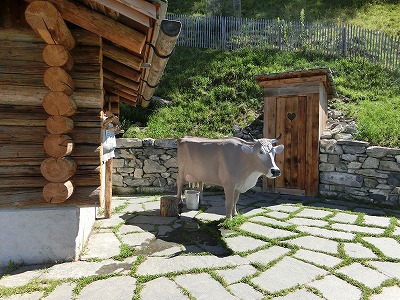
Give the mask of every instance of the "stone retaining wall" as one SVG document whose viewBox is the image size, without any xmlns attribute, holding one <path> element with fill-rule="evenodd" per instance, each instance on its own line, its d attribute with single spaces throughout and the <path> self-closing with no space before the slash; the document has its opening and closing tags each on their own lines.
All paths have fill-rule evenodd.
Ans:
<svg viewBox="0 0 400 300">
<path fill-rule="evenodd" d="M 320 142 L 320 154 L 319 159 L 320 181 L 319 190 L 321 194 L 350 198 L 396 207 L 400 206 L 400 149 L 372 146 L 365 142 L 350 140 L 322 139 Z"/>
<path fill-rule="evenodd" d="M 117 140 L 117 147 L 115 151 L 116 158 L 114 158 L 113 165 L 114 170 L 113 179 L 113 192 L 118 195 L 137 193 L 152 193 L 175 192 L 176 188 L 176 181 L 178 169 L 177 166 L 177 149 L 176 139 L 157 139 L 159 140 L 149 139 L 121 138 Z"/>
<path fill-rule="evenodd" d="M 322 139 L 320 143 L 320 181 L 319 190 L 321 194 L 378 203 L 395 207 L 399 207 L 400 203 L 400 149 L 396 149 L 381 147 L 369 147 L 369 143 L 350 140 L 341 140 L 342 135 L 338 134 L 335 139 L 331 136 L 327 139 Z M 124 139 L 117 139 L 116 157 L 114 161 L 113 190 L 115 194 L 150 193 L 172 193 L 176 192 L 177 164 L 176 139 L 161 139 L 157 140 L 151 139 Z"/>
</svg>

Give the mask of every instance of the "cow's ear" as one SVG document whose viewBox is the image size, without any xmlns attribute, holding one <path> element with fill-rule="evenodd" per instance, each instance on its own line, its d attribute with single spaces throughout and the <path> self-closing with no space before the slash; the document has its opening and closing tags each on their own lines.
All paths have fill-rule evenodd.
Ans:
<svg viewBox="0 0 400 300">
<path fill-rule="evenodd" d="M 284 148 L 284 145 L 279 145 L 274 147 L 275 151 L 275 152 L 279 154 L 279 153 L 283 152 Z"/>
<path fill-rule="evenodd" d="M 253 147 L 244 144 L 244 145 L 241 146 L 242 151 L 246 154 L 251 154 L 253 151 Z"/>
</svg>

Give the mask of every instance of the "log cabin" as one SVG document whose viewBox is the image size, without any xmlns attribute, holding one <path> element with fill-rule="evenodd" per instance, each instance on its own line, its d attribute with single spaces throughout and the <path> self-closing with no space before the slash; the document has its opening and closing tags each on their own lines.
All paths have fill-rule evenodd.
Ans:
<svg viewBox="0 0 400 300">
<path fill-rule="evenodd" d="M 2 0 L 0 4 L 0 225 L 0 265 L 6 265 L 9 261 L 31 263 L 77 259 L 94 223 L 96 207 L 104 206 L 106 217 L 110 217 L 112 189 L 112 155 L 105 155 L 106 133 L 118 129 L 119 102 L 123 102 L 133 106 L 147 107 L 174 47 L 181 28 L 180 22 L 165 20 L 167 5 L 165 0 Z"/>
</svg>

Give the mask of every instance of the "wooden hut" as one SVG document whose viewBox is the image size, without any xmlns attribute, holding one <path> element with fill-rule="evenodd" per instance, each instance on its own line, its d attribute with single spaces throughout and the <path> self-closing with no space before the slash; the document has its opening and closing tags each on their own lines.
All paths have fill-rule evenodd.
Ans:
<svg viewBox="0 0 400 300">
<path fill-rule="evenodd" d="M 177 39 L 181 26 L 179 22 L 164 20 L 166 11 L 166 0 L 54 0 L 39 1 L 29 0 L 3 0 L 0 4 L 0 131 L 0 234 L 2 242 L 0 246 L 0 265 L 13 261 L 32 263 L 48 260 L 61 260 L 77 258 L 94 221 L 95 209 L 111 198 L 112 188 L 112 159 L 103 152 L 102 144 L 116 126 L 120 102 L 146 107 L 150 100 Z M 25 243 L 34 242 L 24 249 Z"/>
<path fill-rule="evenodd" d="M 280 168 L 283 175 L 273 180 L 264 180 L 264 188 L 276 192 L 300 195 L 317 195 L 319 183 L 319 142 L 322 132 L 325 128 L 327 119 L 327 100 L 332 98 L 335 92 L 331 71 L 327 69 L 312 69 L 314 70 L 296 71 L 255 76 L 264 94 L 264 137 L 271 138 L 283 134 L 281 142 L 285 147 L 284 153 L 276 156 L 276 163 Z"/>
</svg>

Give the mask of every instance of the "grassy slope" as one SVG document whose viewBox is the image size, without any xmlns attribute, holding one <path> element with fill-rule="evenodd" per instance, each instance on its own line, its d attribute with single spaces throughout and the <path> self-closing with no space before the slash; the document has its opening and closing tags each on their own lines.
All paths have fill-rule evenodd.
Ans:
<svg viewBox="0 0 400 300">
<path fill-rule="evenodd" d="M 304 0 L 282 0 L 278 1 L 274 0 L 241 0 L 242 17 L 257 18 L 274 19 L 278 18 L 288 20 L 299 20 L 300 10 L 304 9 L 307 22 L 335 22 L 342 21 L 371 29 L 377 29 L 395 35 L 400 35 L 400 5 L 398 0 L 320 0 L 316 1 Z M 206 8 L 206 0 L 188 0 L 184 1 L 178 0 L 168 0 L 168 11 L 172 13 L 193 14 L 205 14 Z M 230 4 L 232 0 L 221 0 Z"/>
<path fill-rule="evenodd" d="M 328 58 L 316 55 L 305 55 L 301 53 L 284 53 L 262 49 L 245 49 L 233 52 L 225 51 L 191 49 L 179 47 L 169 62 L 156 94 L 161 97 L 172 101 L 172 107 L 156 108 L 150 116 L 146 133 L 140 133 L 133 127 L 124 136 L 139 136 L 144 135 L 154 137 L 179 137 L 186 134 L 217 137 L 231 134 L 232 125 L 237 124 L 241 126 L 248 124 L 255 119 L 262 110 L 262 94 L 252 75 L 320 67 L 330 67 L 334 72 L 335 83 L 341 98 L 348 101 L 337 101 L 336 106 L 358 119 L 360 130 L 359 139 L 367 140 L 375 144 L 400 147 L 400 127 L 399 123 L 400 99 L 400 74 L 393 73 L 367 63 Z M 272 1 L 242 0 L 243 13 L 268 12 L 272 14 L 258 17 L 273 17 L 272 12 L 276 13 L 274 17 L 288 16 L 289 12 L 305 7 L 315 19 L 326 19 L 326 14 L 332 18 L 356 17 L 363 14 L 373 7 L 388 7 L 392 1 L 378 1 L 385 4 L 373 5 L 365 5 L 366 1 L 345 0 L 333 1 L 320 0 L 318 5 L 307 8 L 309 1 L 303 0 L 292 1 L 282 0 L 279 5 Z M 200 12 L 205 1 L 185 1 L 169 0 L 169 11 L 187 13 Z M 143 121 L 147 118 L 141 110 L 131 112 L 131 120 Z M 326 13 L 334 8 L 334 4 L 337 9 L 332 13 Z M 326 11 L 324 18 L 322 11 Z M 364 21 L 369 19 L 363 16 Z M 176 11 L 177 6 L 181 11 Z"/>
</svg>

